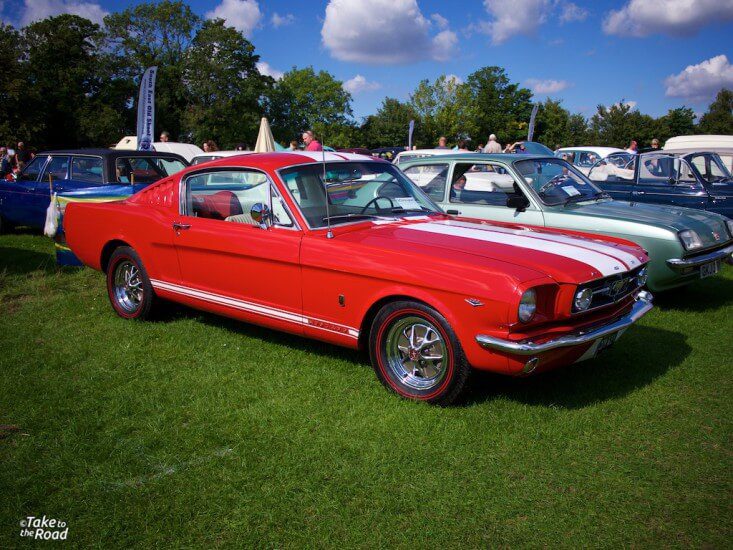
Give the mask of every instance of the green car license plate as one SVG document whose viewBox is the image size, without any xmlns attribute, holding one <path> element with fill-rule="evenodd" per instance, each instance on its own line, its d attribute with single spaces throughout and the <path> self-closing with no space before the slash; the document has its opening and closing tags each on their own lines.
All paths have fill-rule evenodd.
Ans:
<svg viewBox="0 0 733 550">
<path fill-rule="evenodd" d="M 599 339 L 595 354 L 597 356 L 603 351 L 611 346 L 615 342 L 618 337 L 618 333 L 614 333 L 603 337 Z"/>
<path fill-rule="evenodd" d="M 719 259 L 715 261 L 707 264 L 703 264 L 700 268 L 700 279 L 712 276 L 716 274 L 720 271 L 721 264 Z"/>
</svg>

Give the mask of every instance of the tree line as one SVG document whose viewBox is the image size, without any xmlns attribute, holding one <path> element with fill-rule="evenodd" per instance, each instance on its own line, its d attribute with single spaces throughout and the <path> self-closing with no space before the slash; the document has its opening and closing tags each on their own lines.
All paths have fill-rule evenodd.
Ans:
<svg viewBox="0 0 733 550">
<path fill-rule="evenodd" d="M 359 121 L 353 118 L 352 98 L 337 78 L 325 71 L 293 67 L 278 81 L 258 71 L 259 58 L 252 43 L 221 19 L 203 20 L 183 2 L 167 0 L 140 4 L 106 16 L 101 26 L 81 17 L 65 14 L 35 22 L 19 30 L 9 25 L 0 26 L 0 51 L 6 52 L 3 77 L 0 81 L 0 144 L 26 141 L 36 148 L 107 146 L 135 132 L 137 91 L 141 75 L 148 66 L 159 66 L 156 88 L 156 132 L 166 130 L 178 141 L 198 143 L 212 139 L 225 149 L 242 142 L 254 145 L 261 115 L 268 116 L 276 139 L 285 144 L 310 127 L 328 145 L 341 147 L 406 145 L 409 120 L 415 120 L 414 145 L 432 148 L 442 134 L 454 143 L 462 139 L 482 144 L 492 132 L 504 143 L 525 138 L 533 104 L 533 92 L 511 81 L 502 67 L 482 67 L 462 81 L 446 76 L 421 81 L 406 101 L 386 97 L 376 112 Z M 547 99 L 539 105 L 534 138 L 549 146 L 590 144 L 623 147 L 633 138 L 643 145 L 655 137 L 663 141 L 671 136 L 695 133 L 733 134 L 733 92 L 723 89 L 697 123 L 691 108 L 679 107 L 658 118 L 641 113 L 623 101 L 611 106 L 600 105 L 590 118 L 568 111 L 559 100 Z"/>
</svg>

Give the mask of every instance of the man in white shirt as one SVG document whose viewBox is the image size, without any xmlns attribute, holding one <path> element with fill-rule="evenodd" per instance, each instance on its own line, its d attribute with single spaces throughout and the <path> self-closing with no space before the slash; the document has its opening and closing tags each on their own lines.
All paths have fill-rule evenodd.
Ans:
<svg viewBox="0 0 733 550">
<path fill-rule="evenodd" d="M 501 153 L 502 149 L 501 145 L 497 141 L 496 134 L 492 134 L 489 136 L 489 140 L 483 151 L 485 153 Z"/>
</svg>

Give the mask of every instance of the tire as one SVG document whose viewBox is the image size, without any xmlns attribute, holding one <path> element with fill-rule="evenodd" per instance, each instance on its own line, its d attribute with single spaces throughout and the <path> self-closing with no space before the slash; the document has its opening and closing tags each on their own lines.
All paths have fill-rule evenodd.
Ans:
<svg viewBox="0 0 733 550">
<path fill-rule="evenodd" d="M 128 319 L 149 319 L 155 310 L 157 300 L 149 278 L 144 266 L 139 256 L 131 247 L 124 246 L 115 249 L 110 258 L 107 269 L 107 286 L 108 296 L 115 312 L 121 317 Z"/>
<path fill-rule="evenodd" d="M 372 365 L 378 378 L 386 388 L 405 398 L 441 405 L 448 405 L 454 402 L 466 388 L 471 369 L 456 335 L 444 317 L 430 306 L 414 301 L 398 301 L 385 305 L 374 318 L 369 335 L 369 351 Z M 425 339 L 434 342 L 425 346 Z"/>
</svg>

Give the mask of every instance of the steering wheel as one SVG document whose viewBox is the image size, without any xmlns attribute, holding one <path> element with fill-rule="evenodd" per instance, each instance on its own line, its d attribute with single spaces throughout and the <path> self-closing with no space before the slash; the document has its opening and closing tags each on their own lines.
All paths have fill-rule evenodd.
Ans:
<svg viewBox="0 0 733 550">
<path fill-rule="evenodd" d="M 547 192 L 551 188 L 561 184 L 561 183 L 565 178 L 564 174 L 559 174 L 551 179 L 538 190 L 538 194 L 543 194 Z"/>
<path fill-rule="evenodd" d="M 360 213 L 362 214 L 365 213 L 372 203 L 374 203 L 376 209 L 381 210 L 379 207 L 378 202 L 380 199 L 384 199 L 390 202 L 390 208 L 395 208 L 395 204 L 390 197 L 384 196 L 379 195 L 370 200 L 362 209 Z"/>
</svg>

